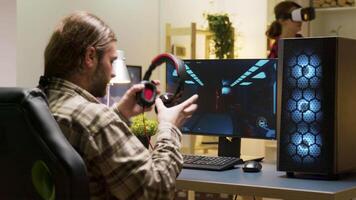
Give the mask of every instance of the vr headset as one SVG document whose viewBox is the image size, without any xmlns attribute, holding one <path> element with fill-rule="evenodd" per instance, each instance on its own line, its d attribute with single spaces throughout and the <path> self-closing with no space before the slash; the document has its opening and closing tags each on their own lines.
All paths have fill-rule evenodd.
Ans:
<svg viewBox="0 0 356 200">
<path fill-rule="evenodd" d="M 290 13 L 285 15 L 280 16 L 279 18 L 286 19 L 291 19 L 292 21 L 299 22 L 306 21 L 310 21 L 314 19 L 315 19 L 315 9 L 312 7 L 307 7 L 305 8 L 299 8 L 294 10 Z"/>
</svg>

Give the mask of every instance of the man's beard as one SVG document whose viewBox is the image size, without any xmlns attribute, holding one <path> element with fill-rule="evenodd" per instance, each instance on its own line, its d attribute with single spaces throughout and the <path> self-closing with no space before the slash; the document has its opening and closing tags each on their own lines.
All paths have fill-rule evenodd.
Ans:
<svg viewBox="0 0 356 200">
<path fill-rule="evenodd" d="M 91 94 L 96 97 L 104 97 L 106 94 L 107 90 L 107 84 L 109 83 L 110 79 L 108 79 L 99 62 L 98 65 L 92 77 L 91 88 Z"/>
</svg>

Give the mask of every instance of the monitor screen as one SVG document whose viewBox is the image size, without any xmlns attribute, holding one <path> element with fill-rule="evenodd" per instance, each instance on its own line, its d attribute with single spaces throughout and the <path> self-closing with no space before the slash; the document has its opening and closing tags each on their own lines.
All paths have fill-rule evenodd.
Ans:
<svg viewBox="0 0 356 200">
<path fill-rule="evenodd" d="M 199 94 L 198 104 L 198 108 L 192 117 L 187 120 L 181 128 L 182 132 L 188 134 L 195 134 L 217 136 L 271 139 L 276 139 L 276 71 L 277 59 L 229 59 L 225 60 L 184 60 L 189 79 L 185 81 L 184 90 L 180 102 L 195 94 Z M 166 90 L 169 92 L 174 92 L 178 83 L 177 73 L 172 65 L 167 64 L 166 73 Z"/>
<path fill-rule="evenodd" d="M 119 84 L 111 85 L 110 87 L 110 91 L 109 106 L 110 106 L 116 102 L 118 102 L 127 90 L 133 85 L 141 82 L 142 76 L 142 70 L 140 66 L 127 65 L 128 72 L 131 80 L 131 82 L 126 84 Z M 107 104 L 107 96 L 104 97 L 99 99 L 101 103 Z"/>
</svg>

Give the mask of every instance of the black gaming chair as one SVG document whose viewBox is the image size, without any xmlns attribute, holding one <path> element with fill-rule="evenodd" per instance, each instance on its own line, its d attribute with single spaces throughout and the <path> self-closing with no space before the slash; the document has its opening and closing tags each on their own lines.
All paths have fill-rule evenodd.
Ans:
<svg viewBox="0 0 356 200">
<path fill-rule="evenodd" d="M 0 199 L 48 199 L 52 200 L 57 199 L 63 200 L 72 199 L 89 199 L 89 185 L 86 167 L 81 157 L 73 148 L 62 133 L 57 123 L 49 111 L 45 96 L 39 89 L 35 89 L 29 90 L 17 88 L 0 88 Z"/>
</svg>

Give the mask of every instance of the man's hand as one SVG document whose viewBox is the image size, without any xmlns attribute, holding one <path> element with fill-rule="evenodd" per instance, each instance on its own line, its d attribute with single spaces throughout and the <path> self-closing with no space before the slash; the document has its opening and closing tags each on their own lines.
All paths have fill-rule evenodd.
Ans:
<svg viewBox="0 0 356 200">
<path fill-rule="evenodd" d="M 149 111 L 153 109 L 153 106 L 146 108 L 144 108 L 137 104 L 136 97 L 136 93 L 142 91 L 144 88 L 144 84 L 134 84 L 130 89 L 126 91 L 124 95 L 116 105 L 119 111 L 128 119 L 141 113 L 144 111 Z M 151 81 L 157 86 L 157 94 L 160 94 L 160 89 L 159 91 L 158 87 L 161 83 L 157 80 L 153 80 L 155 81 Z"/>
<path fill-rule="evenodd" d="M 165 122 L 169 122 L 173 124 L 178 127 L 180 127 L 186 119 L 191 117 L 194 112 L 197 108 L 197 104 L 195 104 L 195 103 L 198 98 L 198 94 L 197 96 L 196 94 L 191 97 L 183 102 L 175 106 L 168 108 L 165 106 L 160 98 L 157 98 L 155 102 L 157 108 L 158 116 L 158 120 L 160 123 Z"/>
</svg>

